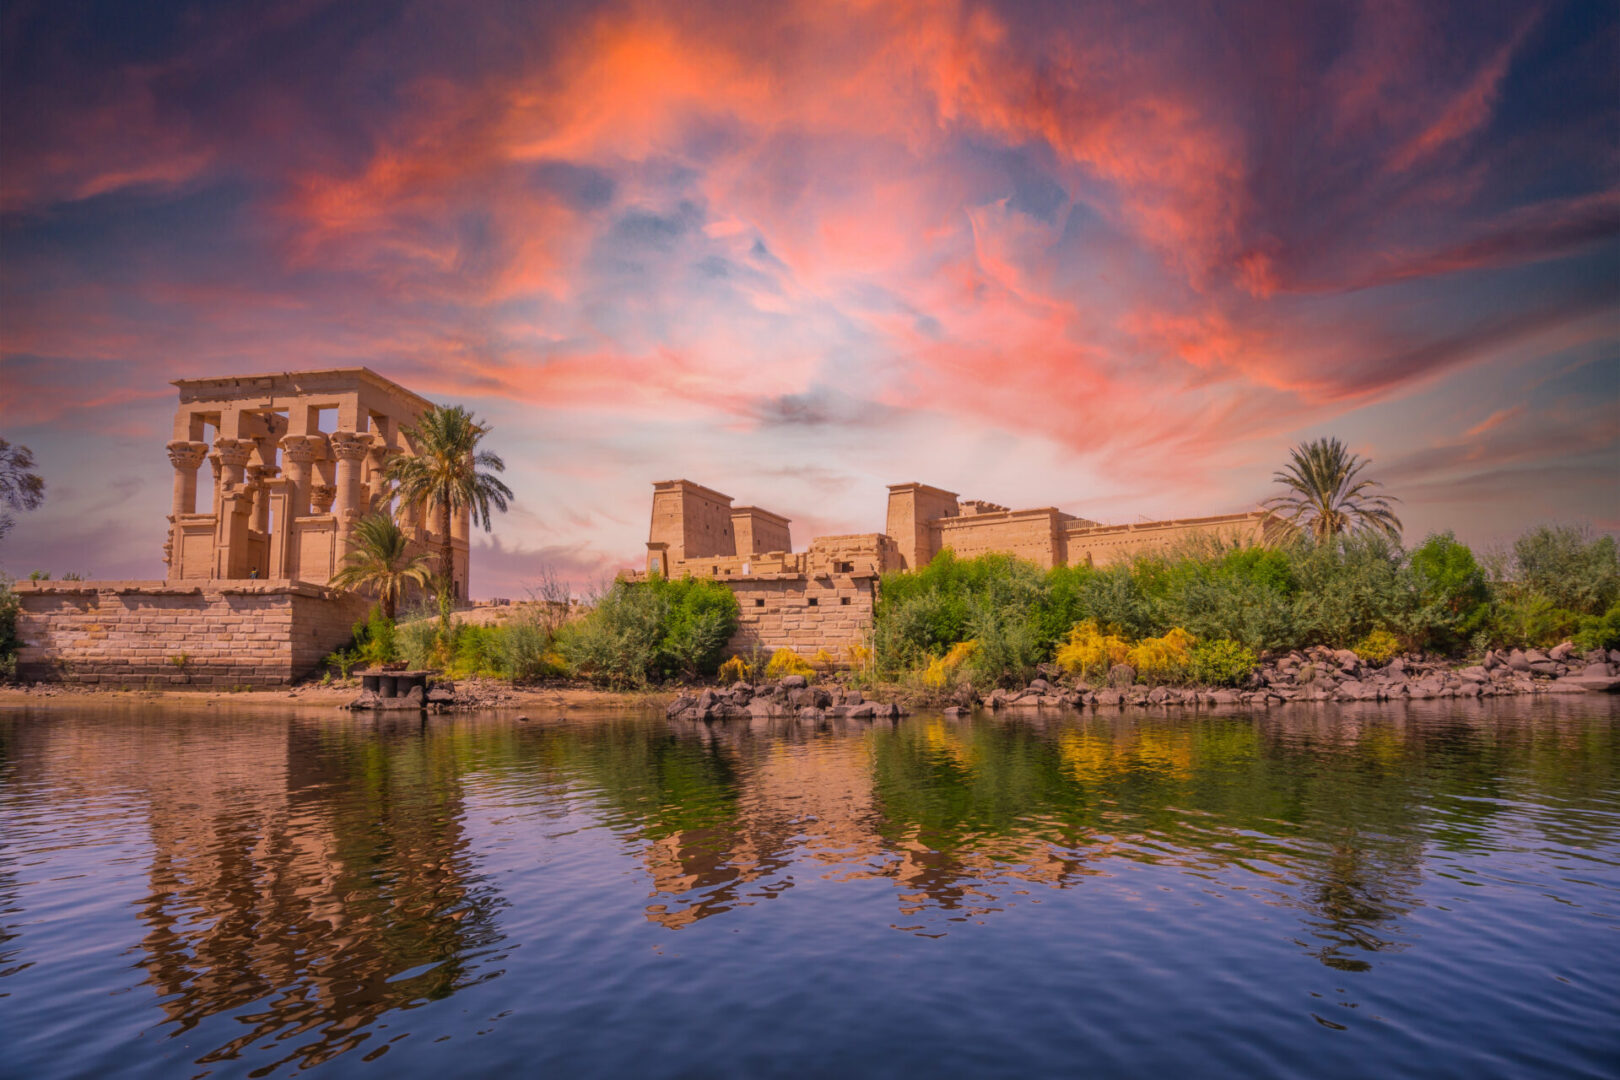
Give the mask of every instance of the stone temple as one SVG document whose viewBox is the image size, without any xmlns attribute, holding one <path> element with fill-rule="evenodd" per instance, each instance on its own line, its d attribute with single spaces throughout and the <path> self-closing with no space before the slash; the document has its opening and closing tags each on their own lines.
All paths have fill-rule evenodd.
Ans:
<svg viewBox="0 0 1620 1080">
<path fill-rule="evenodd" d="M 1050 507 L 1016 510 L 981 500 L 963 500 L 954 492 L 914 482 L 890 485 L 884 532 L 815 537 L 802 552 L 793 552 L 789 519 L 755 506 L 733 507 L 731 497 L 687 479 L 655 482 L 645 568 L 628 576 L 706 577 L 724 581 L 739 599 L 742 621 L 727 650 L 737 655 L 788 647 L 806 656 L 822 651 L 844 664 L 866 643 L 873 624 L 878 577 L 888 571 L 920 569 L 946 548 L 964 558 L 990 553 L 1009 553 L 1045 568 L 1075 564 L 1104 565 L 1150 551 L 1167 549 L 1195 535 L 1248 544 L 1267 543 L 1289 528 L 1268 511 L 1106 526 Z"/>
<path fill-rule="evenodd" d="M 178 380 L 179 401 L 167 453 L 174 472 L 162 580 L 19 582 L 15 587 L 20 600 L 18 669 L 21 679 L 123 686 L 247 687 L 285 685 L 316 671 L 327 653 L 349 642 L 354 624 L 368 614 L 370 598 L 329 584 L 349 551 L 355 523 L 386 493 L 385 470 L 391 458 L 414 453 L 406 433 L 431 402 L 363 367 Z M 414 552 L 437 554 L 441 541 L 430 506 L 394 507 Z M 468 597 L 470 512 L 463 511 L 451 520 L 454 595 Z"/>
<path fill-rule="evenodd" d="M 354 524 L 387 490 L 383 474 L 390 458 L 413 453 L 404 432 L 431 403 L 366 368 L 176 380 L 180 398 L 167 451 L 175 472 L 165 556 L 168 581 L 291 580 L 325 585 L 342 565 Z M 451 519 L 455 596 L 468 596 L 470 512 L 465 508 Z M 415 549 L 437 553 L 442 538 L 430 527 L 437 520 L 428 507 L 406 506 L 398 515 Z M 208 509 L 198 511 L 201 465 L 210 465 Z"/>
</svg>

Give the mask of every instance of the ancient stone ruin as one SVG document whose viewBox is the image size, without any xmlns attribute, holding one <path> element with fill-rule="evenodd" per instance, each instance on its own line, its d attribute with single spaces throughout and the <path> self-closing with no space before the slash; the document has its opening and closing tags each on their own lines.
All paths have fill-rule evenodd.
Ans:
<svg viewBox="0 0 1620 1080">
<path fill-rule="evenodd" d="M 390 458 L 413 453 L 403 433 L 430 404 L 426 399 L 364 368 L 176 380 L 181 395 L 167 452 L 175 473 L 165 557 L 168 581 L 293 580 L 325 585 L 341 566 L 354 524 L 388 489 L 383 475 Z M 455 596 L 467 597 L 470 512 L 464 508 L 451 519 Z M 398 514 L 415 549 L 436 552 L 442 538 L 431 529 L 436 517 L 425 506 L 406 506 Z M 206 460 L 211 467 L 208 509 L 198 511 L 200 465 Z"/>
<path fill-rule="evenodd" d="M 314 671 L 327 653 L 348 641 L 353 625 L 370 607 L 366 597 L 328 586 L 350 548 L 353 526 L 388 490 L 383 474 L 390 458 L 413 453 L 404 431 L 431 405 L 426 399 L 364 368 L 176 380 L 180 398 L 167 451 L 174 471 L 162 581 L 51 581 L 19 583 L 20 678 L 129 686 L 183 685 L 225 687 L 286 685 Z M 397 507 L 413 551 L 437 552 L 441 541 L 428 506 Z M 455 595 L 467 597 L 470 514 L 465 510 L 451 519 Z M 203 462 L 212 474 L 200 483 Z"/>
<path fill-rule="evenodd" d="M 847 666 L 865 645 L 872 628 L 877 578 L 886 571 L 920 569 L 947 547 L 960 557 L 1006 552 L 1048 568 L 1076 563 L 1103 565 L 1146 551 L 1164 549 L 1196 533 L 1230 542 L 1265 543 L 1291 528 L 1267 511 L 1121 525 L 1104 525 L 1052 508 L 1016 510 L 981 500 L 961 500 L 956 493 L 914 482 L 889 485 L 885 532 L 812 538 L 805 552 L 793 552 L 789 518 L 754 506 L 734 507 L 730 496 L 687 480 L 655 482 L 645 568 L 629 577 L 643 580 L 648 574 L 713 578 L 727 583 L 739 600 L 742 621 L 727 650 L 742 655 L 787 647 L 807 657 L 822 651 Z"/>
</svg>

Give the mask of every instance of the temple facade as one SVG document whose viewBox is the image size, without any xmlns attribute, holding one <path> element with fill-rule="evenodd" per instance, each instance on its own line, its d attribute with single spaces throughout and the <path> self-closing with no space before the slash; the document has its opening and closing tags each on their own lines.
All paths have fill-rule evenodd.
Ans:
<svg viewBox="0 0 1620 1080">
<path fill-rule="evenodd" d="M 1102 566 L 1148 551 L 1166 549 L 1196 534 L 1232 543 L 1266 544 L 1292 528 L 1267 511 L 1121 525 L 1104 525 L 1051 507 L 1017 510 L 918 483 L 889 485 L 885 532 L 817 537 L 801 552 L 793 552 L 789 518 L 754 506 L 734 507 L 730 496 L 687 480 L 655 482 L 645 568 L 627 575 L 633 581 L 655 574 L 671 578 L 690 576 L 723 580 L 738 598 L 741 619 L 727 651 L 740 656 L 787 647 L 807 657 L 824 652 L 845 666 L 870 645 L 879 576 L 888 571 L 920 569 L 946 548 L 963 557 L 1006 552 L 1046 568 L 1079 563 Z"/>
<path fill-rule="evenodd" d="M 384 474 L 389 459 L 414 452 L 404 432 L 432 403 L 365 368 L 176 380 L 180 398 L 167 451 L 175 472 L 164 559 L 170 583 L 250 579 L 327 584 L 343 563 L 355 522 L 389 494 Z M 396 512 L 415 549 L 436 554 L 440 545 L 431 506 L 404 506 Z M 455 596 L 468 597 L 470 511 L 463 509 L 451 518 Z M 198 509 L 202 490 L 209 494 L 207 509 Z M 211 468 L 206 480 L 200 470 L 205 461 Z"/>
</svg>

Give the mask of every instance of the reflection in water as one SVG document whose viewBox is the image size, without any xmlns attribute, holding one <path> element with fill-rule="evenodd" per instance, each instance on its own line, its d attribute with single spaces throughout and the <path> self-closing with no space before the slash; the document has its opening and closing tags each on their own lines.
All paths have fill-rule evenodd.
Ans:
<svg viewBox="0 0 1620 1080">
<path fill-rule="evenodd" d="M 1544 703 L 1535 723 L 1508 707 L 1312 710 L 1262 716 L 915 718 L 894 725 L 670 724 L 657 717 L 617 716 L 522 728 L 495 717 L 404 724 L 313 715 L 47 714 L 0 719 L 0 1004 L 25 977 L 49 991 L 51 956 L 31 946 L 31 903 L 55 902 L 65 852 L 83 860 L 82 877 L 134 859 L 143 867 L 145 889 L 122 904 L 140 926 L 127 958 L 161 1015 L 145 1015 L 139 1030 L 174 1039 L 209 1024 L 187 1059 L 201 1065 L 244 1061 L 258 1074 L 321 1063 L 360 1047 L 368 1060 L 393 1046 L 392 1016 L 500 976 L 515 945 L 507 914 L 516 906 L 534 921 L 526 941 L 567 918 L 545 909 L 544 878 L 519 877 L 513 894 L 484 863 L 513 844 L 532 868 L 564 844 L 584 844 L 593 857 L 629 860 L 634 873 L 595 868 L 593 879 L 648 894 L 638 905 L 648 923 L 677 932 L 709 919 L 735 920 L 812 882 L 851 897 L 848 918 L 931 939 L 961 932 L 965 923 L 1016 924 L 1019 909 L 1137 867 L 1196 881 L 1209 895 L 1289 913 L 1287 939 L 1335 972 L 1369 972 L 1378 954 L 1420 948 L 1407 925 L 1427 880 L 1482 852 L 1571 849 L 1611 867 L 1618 839 L 1615 725 L 1586 711 Z"/>
</svg>

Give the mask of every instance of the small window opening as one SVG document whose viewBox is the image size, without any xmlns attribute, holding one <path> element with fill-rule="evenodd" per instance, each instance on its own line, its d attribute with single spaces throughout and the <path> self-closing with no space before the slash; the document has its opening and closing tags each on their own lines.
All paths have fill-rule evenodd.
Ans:
<svg viewBox="0 0 1620 1080">
<path fill-rule="evenodd" d="M 810 597 L 807 601 L 808 606 L 818 606 L 818 598 L 814 597 Z"/>
<path fill-rule="evenodd" d="M 754 606 L 760 608 L 765 607 L 765 602 L 763 598 L 756 598 L 754 601 Z"/>
<path fill-rule="evenodd" d="M 841 606 L 846 606 L 850 605 L 851 601 L 850 597 L 841 597 L 840 602 Z"/>
</svg>

